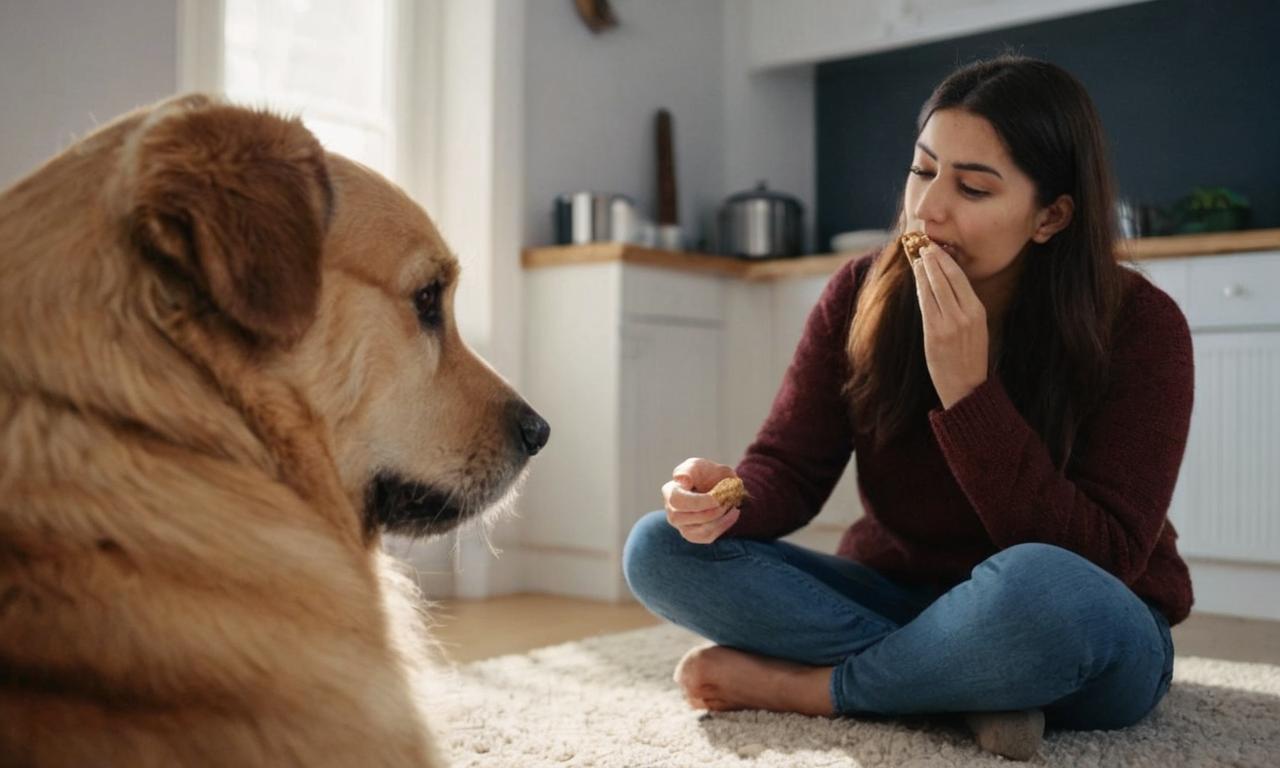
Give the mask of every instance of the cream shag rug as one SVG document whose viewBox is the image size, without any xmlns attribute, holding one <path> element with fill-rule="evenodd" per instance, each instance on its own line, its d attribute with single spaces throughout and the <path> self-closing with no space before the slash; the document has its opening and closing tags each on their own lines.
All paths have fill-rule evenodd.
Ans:
<svg viewBox="0 0 1280 768">
<path fill-rule="evenodd" d="M 1015 764 L 979 751 L 959 721 L 926 717 L 903 720 L 832 719 L 754 712 L 708 714 L 688 708 L 670 677 L 677 661 L 699 639 L 678 627 L 662 626 L 575 642 L 459 666 L 436 684 L 441 695 L 432 725 L 453 766 L 640 768 L 644 766 L 723 766 L 746 767 L 887 766 L 933 768 Z M 1178 657 L 1172 689 L 1156 711 L 1137 726 L 1118 732 L 1050 732 L 1032 765 L 1083 767 L 1148 766 L 1280 766 L 1280 666 Z"/>
</svg>

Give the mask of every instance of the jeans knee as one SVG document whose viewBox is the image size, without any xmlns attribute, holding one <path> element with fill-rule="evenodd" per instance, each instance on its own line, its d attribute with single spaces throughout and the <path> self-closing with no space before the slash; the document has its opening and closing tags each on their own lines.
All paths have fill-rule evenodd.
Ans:
<svg viewBox="0 0 1280 768">
<path fill-rule="evenodd" d="M 995 575 L 995 584 L 990 585 L 1001 609 L 1019 616 L 1036 616 L 1038 625 L 1044 627 L 1058 627 L 1067 635 L 1083 629 L 1086 623 L 1106 618 L 1129 602 L 1138 603 L 1124 583 L 1083 556 L 1051 544 L 1027 543 L 1005 549 L 988 559 L 988 579 Z"/>
<path fill-rule="evenodd" d="M 659 579 L 665 565 L 669 566 L 672 552 L 673 537 L 679 540 L 679 533 L 669 524 L 663 511 L 659 510 L 647 514 L 638 520 L 630 532 L 624 546 L 622 564 L 625 578 L 634 595 L 644 602 L 645 596 Z"/>
<path fill-rule="evenodd" d="M 1039 584 L 1052 585 L 1059 582 L 1064 578 L 1071 579 L 1083 572 L 1096 571 L 1097 567 L 1081 555 L 1056 545 L 1036 542 L 1026 542 L 1008 547 L 990 558 L 1000 572 L 1012 581 L 1022 584 Z"/>
<path fill-rule="evenodd" d="M 1050 544 L 1030 542 L 1008 547 L 990 558 L 974 572 L 975 578 L 983 577 L 1003 608 L 1021 615 L 1035 615 L 1042 622 L 1048 622 L 1053 614 L 1062 614 L 1064 618 L 1076 618 L 1082 608 L 1102 597 L 1097 588 L 1108 581 L 1124 586 L 1100 568 L 1083 557 L 1067 549 Z"/>
</svg>

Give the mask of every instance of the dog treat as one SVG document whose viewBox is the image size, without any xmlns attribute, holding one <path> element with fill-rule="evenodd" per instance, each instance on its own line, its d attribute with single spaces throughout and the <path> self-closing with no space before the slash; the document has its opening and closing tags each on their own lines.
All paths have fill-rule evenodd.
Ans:
<svg viewBox="0 0 1280 768">
<path fill-rule="evenodd" d="M 716 499 L 718 503 L 731 509 L 739 505 L 747 496 L 745 488 L 741 479 L 737 477 L 728 477 L 718 482 L 709 492 Z"/>
<path fill-rule="evenodd" d="M 926 245 L 931 244 L 932 241 L 923 233 L 914 231 L 903 234 L 900 239 L 906 256 L 911 264 L 920 258 L 919 251 Z"/>
</svg>

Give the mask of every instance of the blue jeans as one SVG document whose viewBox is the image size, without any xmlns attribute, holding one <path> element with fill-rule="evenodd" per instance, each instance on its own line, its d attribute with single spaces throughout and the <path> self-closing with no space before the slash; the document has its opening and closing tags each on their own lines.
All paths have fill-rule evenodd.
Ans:
<svg viewBox="0 0 1280 768">
<path fill-rule="evenodd" d="M 686 542 L 660 512 L 643 517 L 630 533 L 624 552 L 624 573 L 635 596 L 652 612 L 722 645 L 814 666 L 835 666 L 830 679 L 830 696 L 836 713 L 891 715 L 1042 708 L 1049 727 L 1079 729 L 1119 729 L 1141 720 L 1164 697 L 1170 683 L 1174 653 L 1167 619 L 1112 575 L 1071 551 L 1047 544 L 1027 543 L 1007 548 L 976 566 L 967 580 L 947 590 L 899 584 L 858 563 L 783 542 L 725 538 L 708 545 Z"/>
</svg>

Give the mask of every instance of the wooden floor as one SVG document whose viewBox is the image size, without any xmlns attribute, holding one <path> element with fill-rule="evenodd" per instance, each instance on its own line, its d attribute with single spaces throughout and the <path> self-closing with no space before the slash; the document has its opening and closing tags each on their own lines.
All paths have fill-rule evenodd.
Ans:
<svg viewBox="0 0 1280 768">
<path fill-rule="evenodd" d="M 450 660 L 462 662 L 527 651 L 534 648 L 557 644 L 596 635 L 607 634 L 656 625 L 660 621 L 635 602 L 616 604 L 549 595 L 522 594 L 475 601 L 451 600 L 437 602 L 429 615 L 437 624 L 434 634 Z"/>
<path fill-rule="evenodd" d="M 613 633 L 657 624 L 658 620 L 636 603 L 612 604 L 558 596 L 525 594 L 474 601 L 450 600 L 438 602 L 430 614 L 437 623 L 435 635 L 452 661 L 465 662 L 514 653 L 597 635 Z M 1194 613 L 1187 621 L 1173 628 L 1176 653 L 1237 661 L 1247 661 L 1280 664 L 1280 623 Z"/>
</svg>

